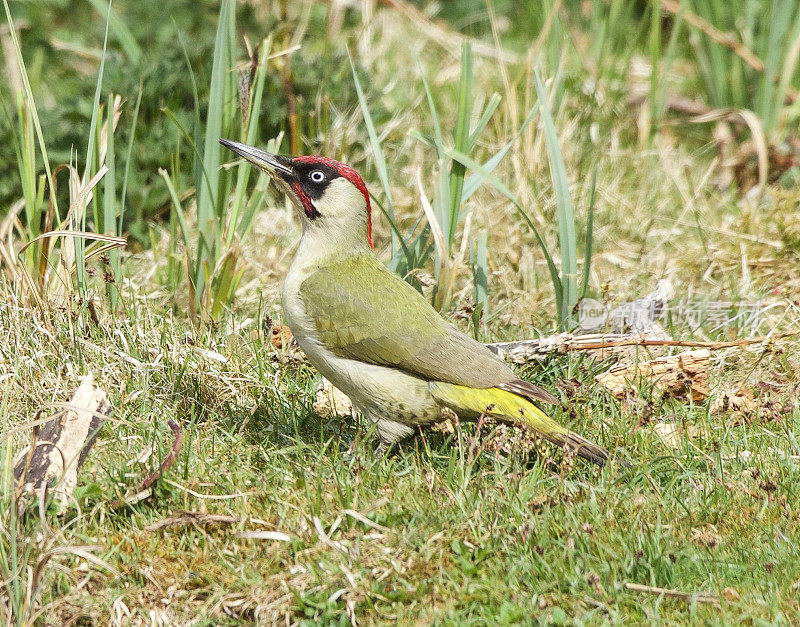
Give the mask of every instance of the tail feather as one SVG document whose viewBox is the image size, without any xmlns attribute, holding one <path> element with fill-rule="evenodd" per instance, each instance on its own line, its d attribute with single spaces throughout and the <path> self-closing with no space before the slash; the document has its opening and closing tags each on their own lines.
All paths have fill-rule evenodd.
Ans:
<svg viewBox="0 0 800 627">
<path fill-rule="evenodd" d="M 573 449 L 581 457 L 602 467 L 611 456 L 608 450 L 572 432 L 568 432 L 565 434 L 560 434 L 554 437 L 545 436 L 549 441 L 560 446 L 566 445 Z"/>
<path fill-rule="evenodd" d="M 495 386 L 533 401 L 538 401 L 550 404 L 557 405 L 561 404 L 560 400 L 555 396 L 549 392 L 527 381 L 520 379 L 516 379 L 509 382 Z"/>
<path fill-rule="evenodd" d="M 559 446 L 567 445 L 575 449 L 578 455 L 602 467 L 612 457 L 606 449 L 562 427 L 537 406 L 526 398 L 508 390 L 497 388 L 480 389 L 440 382 L 431 382 L 429 386 L 432 394 L 438 401 L 462 417 L 473 418 L 483 414 L 502 420 L 522 425 L 532 432 Z"/>
</svg>

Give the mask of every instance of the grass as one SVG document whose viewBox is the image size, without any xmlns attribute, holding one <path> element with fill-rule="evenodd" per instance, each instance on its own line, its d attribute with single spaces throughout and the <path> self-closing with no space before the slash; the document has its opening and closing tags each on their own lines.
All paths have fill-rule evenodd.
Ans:
<svg viewBox="0 0 800 627">
<path fill-rule="evenodd" d="M 685 6 L 723 32 L 740 31 L 740 38 L 752 53 L 745 59 L 709 37 L 693 33 L 690 42 L 708 100 L 718 107 L 741 107 L 756 111 L 768 134 L 779 134 L 787 132 L 781 127 L 791 125 L 795 118 L 782 119 L 786 98 L 792 79 L 796 75 L 798 58 L 800 54 L 800 6 L 792 0 L 774 2 L 761 6 L 745 3 L 736 6 L 719 2 L 690 2 Z M 754 71 L 754 66 L 759 67 L 762 71 Z"/>
<path fill-rule="evenodd" d="M 797 544 L 796 442 L 791 434 L 800 418 L 796 410 L 771 423 L 763 415 L 746 424 L 722 423 L 703 406 L 688 407 L 670 400 L 649 399 L 655 415 L 677 414 L 695 430 L 672 451 L 647 427 L 631 433 L 642 407 L 620 407 L 592 384 L 592 377 L 603 365 L 573 358 L 561 360 L 535 378 L 552 388 L 557 379 L 573 381 L 572 406 L 560 419 L 612 448 L 623 449 L 633 469 L 610 468 L 601 473 L 582 463 L 572 470 L 550 449 L 547 465 L 518 451 L 500 455 L 468 426 L 451 435 L 426 433 L 389 458 L 373 458 L 374 443 L 362 424 L 320 419 L 312 412 L 315 373 L 305 364 L 286 365 L 258 338 L 234 337 L 223 343 L 211 333 L 194 335 L 185 324 L 140 310 L 135 319 L 106 324 L 84 337 L 70 338 L 66 320 L 56 330 L 54 344 L 35 332 L 29 315 L 4 305 L 0 311 L 0 355 L 15 376 L 1 383 L 5 398 L 16 398 L 2 428 L 19 443 L 38 409 L 52 408 L 52 386 L 72 387 L 79 372 L 93 370 L 114 399 L 118 412 L 93 451 L 73 508 L 62 521 L 49 516 L 48 525 L 64 527 L 63 545 L 100 545 L 96 557 L 121 573 L 121 578 L 67 553 L 51 569 L 40 594 L 45 616 L 52 620 L 200 620 L 346 620 L 350 611 L 362 621 L 561 622 L 580 617 L 582 621 L 722 622 L 796 620 L 800 615 L 793 586 L 800 578 Z M 186 441 L 178 460 L 158 484 L 151 500 L 113 510 L 109 503 L 134 487 L 164 456 L 169 443 L 168 418 L 182 422 Z M 729 355 L 715 361 L 715 373 L 752 372 L 751 377 L 787 378 L 787 388 L 796 385 L 795 354 Z M 722 595 L 730 587 L 720 609 L 636 594 L 623 587 L 628 582 Z M 207 527 L 189 525 L 150 532 L 145 527 L 183 511 L 204 511 L 238 517 L 238 522 Z M 275 529 L 289 535 L 289 542 L 239 538 L 237 533 Z M 59 375 L 64 363 L 76 364 L 74 376 Z M 32 534 L 39 523 L 33 515 L 25 528 Z M 141 463 L 133 461 L 152 447 L 154 452 Z"/>
<path fill-rule="evenodd" d="M 712 400 L 696 404 L 658 396 L 645 385 L 624 402 L 610 397 L 593 380 L 612 364 L 568 354 L 517 371 L 565 399 L 555 418 L 625 457 L 633 467 L 598 470 L 550 448 L 531 453 L 514 434 L 503 440 L 464 424 L 449 432 L 427 431 L 387 458 L 374 458 L 375 436 L 363 421 L 318 418 L 313 411 L 317 378 L 310 365 L 272 347 L 264 327 L 281 318 L 279 290 L 300 231 L 290 207 L 257 185 L 258 204 L 239 252 L 246 264 L 235 300 L 214 325 L 197 325 L 188 316 L 195 297 L 171 280 L 185 247 L 175 222 L 137 224 L 153 246 L 122 251 L 119 311 L 98 304 L 98 325 L 55 307 L 46 320 L 20 303 L 14 283 L 3 280 L 0 304 L 0 409 L 4 481 L 0 490 L 0 613 L 6 621 L 130 623 L 413 623 L 795 623 L 800 621 L 797 499 L 799 348 L 791 342 L 714 352 L 711 371 Z M 757 324 L 714 331 L 711 324 L 690 330 L 676 319 L 670 329 L 674 336 L 710 339 L 798 327 L 798 167 L 771 183 L 756 205 L 746 200 L 735 185 L 719 186 L 720 160 L 708 125 L 696 126 L 657 105 L 647 114 L 659 120 L 641 143 L 622 78 L 632 55 L 669 51 L 661 73 L 695 72 L 671 38 L 648 39 L 654 16 L 636 17 L 633 3 L 611 2 L 618 20 L 603 23 L 605 5 L 597 1 L 582 32 L 564 11 L 546 44 L 546 67 L 524 57 L 499 63 L 489 43 L 474 47 L 472 94 L 500 94 L 501 100 L 473 148 L 476 167 L 503 151 L 539 98 L 535 74 L 540 70 L 551 122 L 537 114 L 489 175 L 498 182 L 475 189 L 459 210 L 472 213 L 474 239 L 465 243 L 471 259 L 455 272 L 449 320 L 489 341 L 518 339 L 556 330 L 565 300 L 557 298 L 536 234 L 509 198 L 516 200 L 550 252 L 569 248 L 552 261 L 580 294 L 622 303 L 647 293 L 659 278 L 670 277 L 681 298 L 763 302 L 771 307 Z M 357 35 L 353 59 L 385 158 L 384 172 L 374 162 L 355 93 L 334 102 L 324 137 L 294 139 L 360 168 L 379 201 L 382 182 L 391 194 L 395 224 L 405 234 L 421 215 L 415 174 L 431 162 L 426 147 L 409 130 L 429 128 L 429 107 L 416 56 L 428 81 L 442 131 L 457 128 L 461 45 L 390 10 L 381 9 L 342 28 Z M 91 371 L 117 409 L 87 459 L 72 507 L 61 517 L 32 505 L 27 516 L 14 518 L 8 476 L 12 455 L 24 447 L 36 417 L 57 411 L 83 374 Z M 171 446 L 170 419 L 181 424 L 185 438 L 178 460 L 157 482 L 152 497 L 129 506 L 112 507 L 157 468 Z M 759 409 L 745 415 L 710 410 L 714 397 L 743 385 L 754 391 Z M 720 606 L 673 600 L 626 590 L 626 582 L 720 596 Z M 187 511 L 231 516 L 234 522 L 147 530 L 148 526 Z M 109 28 L 130 56 L 149 51 L 125 33 L 125 12 L 114 2 Z M 140 110 L 131 93 L 125 111 L 139 110 L 138 134 L 153 133 L 153 102 L 144 92 Z M 394 250 L 388 221 L 375 213 L 376 252 L 386 261 Z M 501 43 L 515 34 L 499 1 L 493 9 Z M 175 184 L 188 229 L 197 229 L 194 205 Z M 127 197 L 142 198 L 140 166 L 133 165 Z M 670 445 L 659 435 L 658 424 L 676 425 L 677 440 Z M 478 171 L 444 140 L 445 156 Z M 179 183 L 184 157 L 176 157 L 168 176 Z M 603 31 L 583 55 L 581 34 Z M 266 531 L 287 534 L 288 540 L 251 537 Z M 353 87 L 343 56 L 340 79 Z M 176 146 L 166 139 L 163 168 Z M 301 61 L 293 57 L 292 73 L 303 74 Z M 93 257 L 88 266 L 102 273 L 102 261 Z M 96 208 L 110 223 L 111 205 Z M 575 223 L 559 231 L 559 215 Z M 19 251 L 21 236 L 4 236 Z M 204 43 L 190 40 L 187 57 Z M 274 39 L 277 53 L 289 38 Z"/>
</svg>

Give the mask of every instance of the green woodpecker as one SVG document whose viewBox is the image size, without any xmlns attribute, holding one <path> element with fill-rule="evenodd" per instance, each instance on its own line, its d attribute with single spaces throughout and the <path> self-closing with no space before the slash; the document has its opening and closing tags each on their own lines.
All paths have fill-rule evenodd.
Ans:
<svg viewBox="0 0 800 627">
<path fill-rule="evenodd" d="M 415 427 L 439 421 L 446 407 L 463 419 L 476 419 L 482 414 L 521 425 L 553 443 L 573 447 L 578 454 L 602 466 L 610 453 L 554 422 L 534 402 L 558 402 L 552 394 L 516 376 L 507 364 L 482 344 L 464 334 L 445 321 L 414 288 L 384 266 L 373 253 L 370 196 L 362 178 L 353 168 L 328 158 L 316 156 L 283 157 L 237 142 L 220 139 L 222 144 L 270 175 L 280 189 L 289 196 L 302 222 L 302 238 L 283 285 L 282 300 L 285 319 L 303 352 L 320 373 L 351 398 L 355 407 L 375 423 L 382 450 L 415 432 Z"/>
</svg>

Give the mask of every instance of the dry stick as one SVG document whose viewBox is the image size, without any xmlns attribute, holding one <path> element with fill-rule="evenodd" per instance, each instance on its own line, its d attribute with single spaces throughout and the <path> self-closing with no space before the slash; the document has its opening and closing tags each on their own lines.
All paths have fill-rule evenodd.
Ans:
<svg viewBox="0 0 800 627">
<path fill-rule="evenodd" d="M 242 520 L 237 516 L 217 514 L 210 514 L 206 512 L 184 512 L 177 516 L 167 518 L 147 526 L 143 530 L 152 532 L 166 527 L 192 525 L 235 524 Z"/>
<path fill-rule="evenodd" d="M 40 428 L 34 428 L 31 444 L 27 454 L 14 464 L 13 476 L 18 488 L 37 492 L 57 477 L 55 495 L 60 511 L 66 507 L 78 483 L 79 472 L 104 422 L 113 409 L 104 391 L 96 386 L 90 372 L 83 380 L 72 396 L 70 403 L 73 407 L 61 411 L 46 419 Z M 34 422 L 38 424 L 40 412 Z"/>
<path fill-rule="evenodd" d="M 785 338 L 793 336 L 800 335 L 800 329 L 771 336 L 762 336 L 737 340 L 712 342 L 710 341 L 653 340 L 643 339 L 634 339 L 614 341 L 607 343 L 601 342 L 593 344 L 589 343 L 575 347 L 575 350 L 590 350 L 615 347 L 636 346 L 655 346 L 700 348 L 717 349 L 746 346 Z"/>
<path fill-rule="evenodd" d="M 300 154 L 300 138 L 299 123 L 296 104 L 296 97 L 294 92 L 291 72 L 290 57 L 287 56 L 282 70 L 279 74 L 280 81 L 287 101 L 287 108 L 289 128 L 289 135 L 291 154 Z"/>
<path fill-rule="evenodd" d="M 171 451 L 167 457 L 162 462 L 158 471 L 155 471 L 142 482 L 139 491 L 145 490 L 152 485 L 161 474 L 173 465 L 181 448 L 183 440 L 183 434 L 180 425 L 173 420 L 169 420 L 168 424 L 174 435 L 174 439 Z"/>
<path fill-rule="evenodd" d="M 764 62 L 742 43 L 730 34 L 722 32 L 706 20 L 695 13 L 684 8 L 682 12 L 683 19 L 689 24 L 700 30 L 714 41 L 730 49 L 746 63 L 755 70 L 759 72 L 763 72 L 765 68 Z M 662 4 L 666 10 L 673 14 L 678 14 L 681 10 L 681 2 L 677 0 L 662 0 Z"/>
<path fill-rule="evenodd" d="M 632 591 L 640 592 L 673 598 L 689 602 L 696 600 L 699 603 L 707 603 L 719 605 L 719 597 L 713 594 L 699 593 L 690 593 L 669 589 L 626 582 L 625 588 Z"/>
<path fill-rule="evenodd" d="M 182 430 L 179 424 L 172 420 L 168 420 L 168 424 L 174 435 L 174 439 L 170 453 L 163 460 L 158 470 L 150 474 L 141 484 L 137 492 L 140 493 L 150 487 L 158 478 L 162 474 L 173 465 L 182 446 L 183 438 Z M 111 508 L 116 508 L 124 503 L 124 498 L 119 498 L 111 503 Z"/>
<path fill-rule="evenodd" d="M 735 347 L 740 347 L 777 340 L 793 336 L 800 335 L 800 329 L 769 336 L 762 336 L 729 341 L 694 341 L 651 339 L 637 337 L 621 339 L 604 340 L 601 335 L 599 341 L 586 341 L 586 336 L 571 336 L 564 333 L 565 339 L 557 344 L 553 342 L 554 336 L 539 339 L 487 344 L 489 348 L 502 357 L 512 357 L 526 361 L 532 360 L 542 355 L 554 353 L 563 353 L 571 351 L 586 351 L 635 346 L 706 348 L 712 350 Z"/>
</svg>

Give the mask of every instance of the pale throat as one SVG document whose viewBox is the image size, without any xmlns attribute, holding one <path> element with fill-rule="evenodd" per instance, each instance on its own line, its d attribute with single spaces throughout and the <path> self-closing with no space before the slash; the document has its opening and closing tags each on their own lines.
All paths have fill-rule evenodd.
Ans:
<svg viewBox="0 0 800 627">
<path fill-rule="evenodd" d="M 327 259 L 373 254 L 368 238 L 368 216 L 366 200 L 359 190 L 344 178 L 337 178 L 330 183 L 322 197 L 313 201 L 320 216 L 310 220 L 301 209 L 303 232 L 297 255 L 303 258 L 303 266 Z"/>
</svg>

